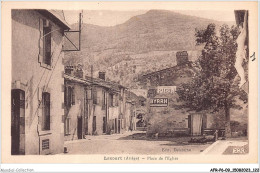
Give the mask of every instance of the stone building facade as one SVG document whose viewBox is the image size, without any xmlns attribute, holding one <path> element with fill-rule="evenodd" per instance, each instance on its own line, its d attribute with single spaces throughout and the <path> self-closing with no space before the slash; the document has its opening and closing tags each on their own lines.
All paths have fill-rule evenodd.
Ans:
<svg viewBox="0 0 260 173">
<path fill-rule="evenodd" d="M 177 65 L 172 67 L 153 72 L 142 76 L 140 80 L 144 88 L 148 88 L 148 98 L 147 103 L 148 117 L 148 127 L 147 132 L 148 136 L 157 133 L 162 136 L 167 135 L 173 136 L 186 135 L 200 135 L 203 133 L 202 130 L 208 128 L 210 123 L 205 121 L 211 121 L 211 118 L 205 118 L 208 116 L 204 113 L 190 112 L 184 109 L 177 109 L 182 104 L 178 102 L 178 95 L 176 91 L 180 85 L 189 82 L 192 78 L 196 72 L 196 68 L 193 63 L 189 61 L 188 54 L 185 50 L 181 52 L 177 52 L 176 55 Z M 163 105 L 164 102 L 160 103 L 160 101 L 165 99 L 167 100 L 167 104 Z"/>
<path fill-rule="evenodd" d="M 129 124 L 131 114 L 125 109 L 127 108 L 126 95 L 127 89 L 119 84 L 109 81 L 105 81 L 105 72 L 99 72 L 99 78 L 93 78 L 86 76 L 84 76 L 80 69 L 73 66 L 67 66 L 65 69 L 65 73 L 64 77 L 65 83 L 65 93 L 64 97 L 65 103 L 65 118 L 64 116 L 65 122 L 64 127 L 65 140 L 70 140 L 81 139 L 86 137 L 86 135 L 97 135 L 119 133 L 129 130 Z"/>
<path fill-rule="evenodd" d="M 57 11 L 47 10 L 12 10 L 12 85 L 11 98 L 12 102 L 11 121 L 11 152 L 13 155 L 22 154 L 30 155 L 39 154 L 53 154 L 63 152 L 64 136 L 64 127 L 62 119 L 64 113 L 63 106 L 63 89 L 64 85 L 63 74 L 64 67 L 62 62 L 64 55 L 62 49 L 64 42 L 64 30 L 68 30 L 69 26 Z"/>
<path fill-rule="evenodd" d="M 198 71 L 196 64 L 189 61 L 188 54 L 183 51 L 176 54 L 177 65 L 172 67 L 150 73 L 142 76 L 140 83 L 146 88 L 148 88 L 147 112 L 148 124 L 147 135 L 157 133 L 162 136 L 167 135 L 171 136 L 188 135 L 195 136 L 205 134 L 213 134 L 217 129 L 220 137 L 224 135 L 225 117 L 223 111 L 214 112 L 210 110 L 197 112 L 186 109 L 181 106 L 184 103 L 181 103 L 176 92 L 181 85 L 187 83 L 192 80 L 192 78 Z M 241 133 L 239 134 L 246 133 L 247 111 L 246 105 L 236 97 L 236 102 L 244 108 L 240 110 L 232 109 L 230 110 L 231 118 L 231 128 L 232 134 Z M 168 103 L 163 107 L 159 107 L 155 105 L 150 106 L 158 99 L 168 99 Z"/>
</svg>

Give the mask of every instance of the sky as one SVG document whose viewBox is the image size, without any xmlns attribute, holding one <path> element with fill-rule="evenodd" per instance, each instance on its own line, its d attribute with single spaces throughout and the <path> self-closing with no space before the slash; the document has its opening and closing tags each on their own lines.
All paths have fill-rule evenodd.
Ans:
<svg viewBox="0 0 260 173">
<path fill-rule="evenodd" d="M 125 11 L 94 10 L 84 10 L 83 13 L 83 23 L 85 23 L 102 26 L 113 26 L 124 23 L 132 17 L 138 15 L 146 13 L 148 10 Z M 173 12 L 177 12 L 182 14 L 211 19 L 219 21 L 235 21 L 235 17 L 234 12 L 233 10 L 227 11 L 205 11 L 199 10 L 201 11 L 190 10 L 182 11 L 178 10 Z M 66 20 L 69 24 L 78 23 L 79 19 L 79 13 L 83 11 L 82 10 L 80 11 L 64 11 L 64 15 Z"/>
</svg>

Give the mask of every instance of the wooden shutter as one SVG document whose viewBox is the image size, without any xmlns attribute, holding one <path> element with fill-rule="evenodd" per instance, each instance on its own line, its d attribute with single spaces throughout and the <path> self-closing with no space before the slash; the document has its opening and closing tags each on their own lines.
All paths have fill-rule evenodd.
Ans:
<svg viewBox="0 0 260 173">
<path fill-rule="evenodd" d="M 50 94 L 48 93 L 46 93 L 46 130 L 50 130 Z"/>
<path fill-rule="evenodd" d="M 64 86 L 64 103 L 66 107 L 67 105 L 67 101 L 68 95 L 67 94 L 68 90 L 66 86 Z"/>
<path fill-rule="evenodd" d="M 72 91 L 72 105 L 75 105 L 75 92 L 73 87 L 71 91 Z"/>
<path fill-rule="evenodd" d="M 66 135 L 70 134 L 70 117 L 67 117 L 65 121 L 65 133 Z"/>
<path fill-rule="evenodd" d="M 51 30 L 51 26 L 48 20 L 44 20 L 43 23 L 43 52 L 44 50 L 43 60 L 44 64 L 51 65 L 51 51 L 52 43 L 51 34 L 52 36 Z"/>
<path fill-rule="evenodd" d="M 113 105 L 111 106 L 117 106 L 116 103 L 116 95 L 113 95 L 113 99 L 112 97 L 113 101 Z"/>
<path fill-rule="evenodd" d="M 72 102 L 72 88 L 70 87 L 68 87 L 68 92 L 67 103 L 69 107 L 71 106 Z"/>
<path fill-rule="evenodd" d="M 41 99 L 43 99 L 42 103 L 43 107 L 43 113 L 42 117 L 43 123 L 42 121 L 43 128 L 41 129 L 46 130 L 50 130 L 50 94 L 46 92 L 43 93 L 43 98 Z"/>
<path fill-rule="evenodd" d="M 97 92 L 96 88 L 93 88 L 93 104 L 97 104 Z"/>
<path fill-rule="evenodd" d="M 105 109 L 105 92 L 106 91 L 102 90 L 102 109 Z"/>
<path fill-rule="evenodd" d="M 43 60 L 43 19 L 39 18 L 39 51 L 38 60 L 41 64 Z"/>
</svg>

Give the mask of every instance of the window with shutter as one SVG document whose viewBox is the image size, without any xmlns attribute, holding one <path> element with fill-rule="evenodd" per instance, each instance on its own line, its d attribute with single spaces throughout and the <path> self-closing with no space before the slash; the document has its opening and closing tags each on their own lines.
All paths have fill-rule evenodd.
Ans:
<svg viewBox="0 0 260 173">
<path fill-rule="evenodd" d="M 114 102 L 114 106 L 118 106 L 118 95 L 115 95 L 113 99 L 114 99 L 113 104 Z"/>
<path fill-rule="evenodd" d="M 42 108 L 43 113 L 42 114 L 42 130 L 50 130 L 50 93 L 46 92 L 43 92 L 42 97 L 42 104 L 43 110 Z"/>
<path fill-rule="evenodd" d="M 74 88 L 72 88 L 72 102 L 71 100 L 72 105 L 75 105 L 75 95 Z"/>
<path fill-rule="evenodd" d="M 114 98 L 113 95 L 114 94 L 109 94 L 109 106 L 112 107 L 114 106 L 114 99 L 112 98 Z"/>
<path fill-rule="evenodd" d="M 52 40 L 51 23 L 48 21 L 50 20 L 42 19 L 42 17 L 39 21 L 40 34 L 39 49 L 39 62 L 41 66 L 47 68 L 47 69 L 51 69 L 52 55 L 52 51 L 51 53 L 52 47 Z"/>
<path fill-rule="evenodd" d="M 67 93 L 68 95 L 68 91 L 67 87 L 64 87 L 64 103 L 67 107 L 67 100 L 68 96 Z"/>
<path fill-rule="evenodd" d="M 49 20 L 44 20 L 43 29 L 43 54 L 44 52 L 43 57 L 43 63 L 48 64 L 46 65 L 51 65 L 51 27 L 48 21 Z"/>
<path fill-rule="evenodd" d="M 93 90 L 93 104 L 97 104 L 97 91 L 94 87 Z"/>
<path fill-rule="evenodd" d="M 75 105 L 75 97 L 74 88 L 73 87 L 69 87 L 66 89 L 67 93 L 65 94 L 65 98 L 66 102 L 65 100 L 67 106 L 70 107 L 73 105 Z"/>
<path fill-rule="evenodd" d="M 105 107 L 105 92 L 106 91 L 102 90 L 102 108 L 104 111 Z"/>
<path fill-rule="evenodd" d="M 67 100 L 67 106 L 69 106 L 70 108 L 71 104 L 71 95 L 72 97 L 71 93 L 72 91 L 71 87 L 68 87 Z"/>
<path fill-rule="evenodd" d="M 70 126 L 71 118 L 69 117 L 67 117 L 65 121 L 65 135 L 69 135 L 70 133 Z"/>
</svg>

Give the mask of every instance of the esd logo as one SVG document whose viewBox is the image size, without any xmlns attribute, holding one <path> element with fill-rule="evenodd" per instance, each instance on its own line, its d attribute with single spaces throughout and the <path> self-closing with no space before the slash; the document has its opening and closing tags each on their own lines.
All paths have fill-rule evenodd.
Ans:
<svg viewBox="0 0 260 173">
<path fill-rule="evenodd" d="M 242 147 L 243 148 L 240 147 L 238 148 L 233 148 L 233 154 L 245 154 L 246 153 L 244 148 Z"/>
</svg>

